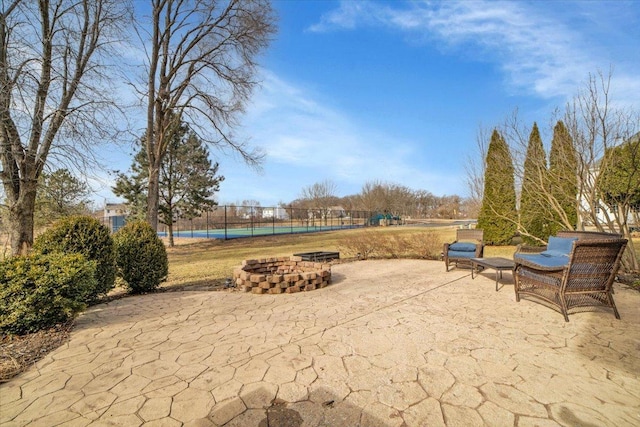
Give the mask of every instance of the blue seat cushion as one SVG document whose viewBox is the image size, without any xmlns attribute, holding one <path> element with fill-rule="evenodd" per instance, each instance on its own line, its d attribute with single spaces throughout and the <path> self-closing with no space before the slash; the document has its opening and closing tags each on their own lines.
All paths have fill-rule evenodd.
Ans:
<svg viewBox="0 0 640 427">
<path fill-rule="evenodd" d="M 554 256 L 552 257 L 539 254 L 517 254 L 514 258 L 517 264 L 518 258 L 522 258 L 530 263 L 536 264 L 542 267 L 549 268 L 557 267 L 561 268 L 567 265 L 570 259 L 566 256 Z"/>
<path fill-rule="evenodd" d="M 471 258 L 475 257 L 475 250 L 474 252 L 464 251 L 455 251 L 449 250 L 447 254 L 449 258 Z"/>
<path fill-rule="evenodd" d="M 546 250 L 542 252 L 539 254 L 547 257 L 554 257 L 563 256 L 567 257 L 568 255 L 569 254 L 558 250 Z"/>
<path fill-rule="evenodd" d="M 568 255 L 572 249 L 573 243 L 578 239 L 574 237 L 570 238 L 550 236 L 548 240 L 547 250 L 544 252 L 556 251 L 562 254 Z"/>
<path fill-rule="evenodd" d="M 464 242 L 457 242 L 450 245 L 449 244 L 449 249 L 450 251 L 461 252 L 475 252 L 476 250 L 476 244 L 472 243 Z"/>
</svg>

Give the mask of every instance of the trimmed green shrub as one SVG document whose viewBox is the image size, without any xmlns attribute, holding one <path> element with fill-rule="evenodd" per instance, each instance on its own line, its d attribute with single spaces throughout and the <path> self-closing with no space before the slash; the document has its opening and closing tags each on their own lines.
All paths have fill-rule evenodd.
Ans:
<svg viewBox="0 0 640 427">
<path fill-rule="evenodd" d="M 96 262 L 87 260 L 83 255 L 76 253 L 71 254 L 53 253 L 46 255 L 38 254 L 12 257 L 0 262 L 0 332 L 16 334 L 23 334 L 45 329 L 72 319 L 87 307 L 85 302 L 96 287 Z"/>
<path fill-rule="evenodd" d="M 137 220 L 127 223 L 114 234 L 114 239 L 116 251 L 116 262 L 120 276 L 131 293 L 142 293 L 154 290 L 165 280 L 168 274 L 168 260 L 165 246 L 151 226 L 145 221 Z"/>
<path fill-rule="evenodd" d="M 101 295 L 105 295 L 114 287 L 116 272 L 114 243 L 108 228 L 95 219 L 87 216 L 71 216 L 57 221 L 50 229 L 36 238 L 33 247 L 35 252 L 46 254 L 57 252 L 66 253 L 80 253 L 88 259 L 96 262 L 96 287 L 88 296 L 85 302 L 89 303 L 95 300 Z"/>
</svg>

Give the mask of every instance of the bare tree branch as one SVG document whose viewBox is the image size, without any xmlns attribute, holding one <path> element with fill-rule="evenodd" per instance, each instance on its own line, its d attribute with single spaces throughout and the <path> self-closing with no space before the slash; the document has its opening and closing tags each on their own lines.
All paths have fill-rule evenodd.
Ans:
<svg viewBox="0 0 640 427">
<path fill-rule="evenodd" d="M 259 166 L 264 156 L 261 151 L 248 148 L 245 141 L 238 141 L 233 132 L 257 82 L 255 80 L 257 54 L 267 46 L 275 29 L 273 12 L 269 0 L 231 0 L 214 2 L 195 0 L 152 0 L 151 31 L 138 31 L 144 44 L 150 45 L 146 63 L 147 91 L 143 94 L 147 101 L 147 130 L 146 141 L 149 160 L 149 182 L 147 220 L 156 228 L 158 221 L 158 180 L 159 166 L 167 149 L 173 117 L 182 117 L 202 140 L 220 149 L 227 149 L 238 154 L 251 166 Z"/>
<path fill-rule="evenodd" d="M 122 39 L 122 32 L 131 11 L 129 2 L 116 0 L 56 0 L 52 1 L 13 1 L 0 12 L 0 153 L 2 168 L 0 172 L 8 203 L 12 251 L 16 253 L 26 250 L 33 240 L 33 216 L 38 180 L 48 162 L 71 160 L 77 165 L 91 161 L 93 147 L 100 141 L 117 135 L 114 120 L 101 120 L 118 110 L 109 90 L 105 90 L 106 72 L 106 58 L 113 57 L 111 45 Z"/>
</svg>

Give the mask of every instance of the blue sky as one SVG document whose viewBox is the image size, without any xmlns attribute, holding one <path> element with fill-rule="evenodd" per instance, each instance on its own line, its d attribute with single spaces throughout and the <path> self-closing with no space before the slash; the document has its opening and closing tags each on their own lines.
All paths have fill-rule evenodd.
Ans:
<svg viewBox="0 0 640 427">
<path fill-rule="evenodd" d="M 613 68 L 612 89 L 614 102 L 640 110 L 640 1 L 517 2 L 473 1 L 455 2 L 403 1 L 273 1 L 279 17 L 279 32 L 261 59 L 261 87 L 256 91 L 238 133 L 268 154 L 260 174 L 230 154 L 212 151 L 225 178 L 217 198 L 221 204 L 255 200 L 266 206 L 293 200 L 300 195 L 302 188 L 328 179 L 336 184 L 338 196 L 359 193 L 364 182 L 377 180 L 429 191 L 436 195 L 467 195 L 464 170 L 466 156 L 475 153 L 478 129 L 500 124 L 516 107 L 525 122 L 537 121 L 542 128 L 549 125 L 554 109 L 561 108 L 583 86 L 589 74 Z M 116 200 L 105 187 L 99 194 L 100 199 Z M 127 169 L 131 159 L 110 168 Z"/>
</svg>

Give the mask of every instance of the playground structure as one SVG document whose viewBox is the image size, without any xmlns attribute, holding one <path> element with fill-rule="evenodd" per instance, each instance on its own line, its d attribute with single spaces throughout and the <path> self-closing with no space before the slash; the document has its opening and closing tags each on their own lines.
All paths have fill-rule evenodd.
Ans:
<svg viewBox="0 0 640 427">
<path fill-rule="evenodd" d="M 369 218 L 369 226 L 382 226 L 399 225 L 403 225 L 403 221 L 399 216 L 395 216 L 389 213 L 377 213 Z"/>
</svg>

